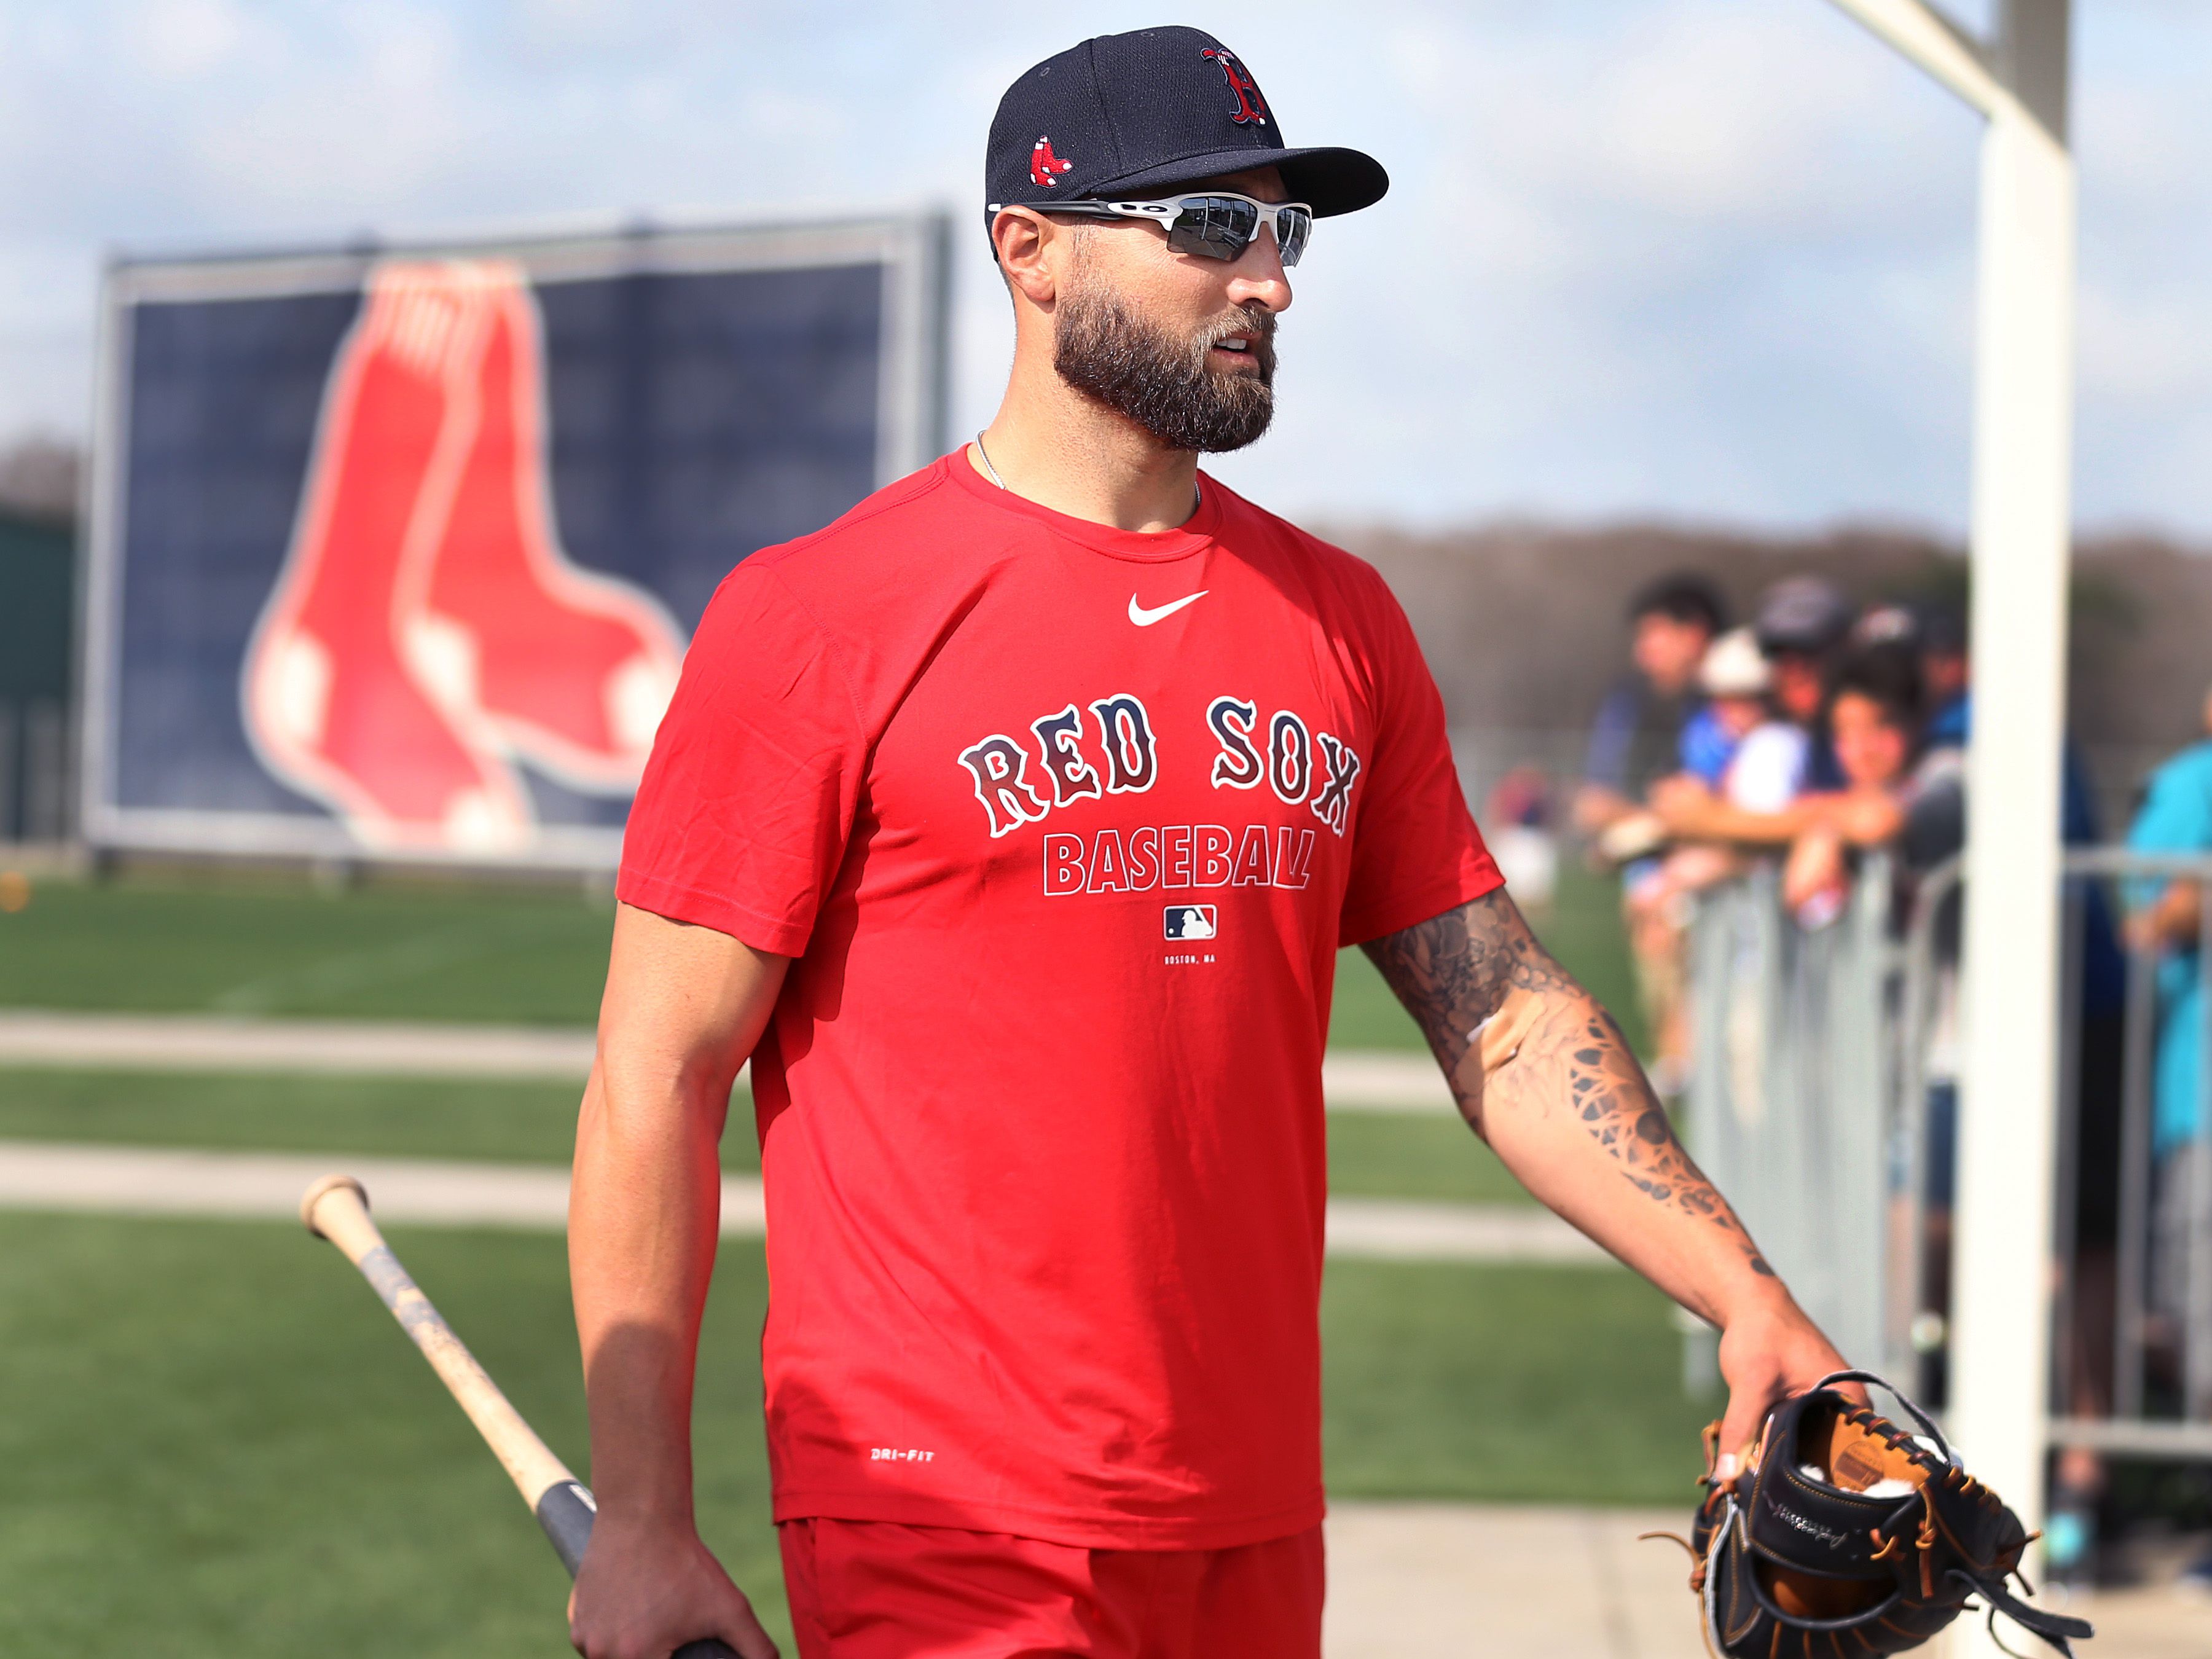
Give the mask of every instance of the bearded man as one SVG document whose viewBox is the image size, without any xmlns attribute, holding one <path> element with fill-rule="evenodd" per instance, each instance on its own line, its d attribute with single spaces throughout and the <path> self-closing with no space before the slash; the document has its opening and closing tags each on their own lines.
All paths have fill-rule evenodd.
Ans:
<svg viewBox="0 0 2212 1659">
<path fill-rule="evenodd" d="M 716 1241 L 717 1142 L 736 1072 L 749 1055 L 767 1195 L 771 1299 L 763 1350 L 776 1522 L 803 1659 L 1080 1655 L 1110 1659 L 1309 1659 L 1318 1653 L 1322 1579 L 1319 1302 L 1326 1182 L 1321 1066 L 1337 949 L 1363 944 L 1425 1030 L 1468 1121 L 1538 1197 L 1723 1332 L 1729 1447 L 1743 1444 L 1774 1401 L 1842 1364 L 1678 1144 L 1615 1024 L 1529 934 L 1467 811 L 1438 697 L 1403 613 L 1373 569 L 1239 498 L 1195 464 L 1258 439 L 1273 412 L 1276 328 L 1315 220 L 1370 205 L 1388 179 L 1356 150 L 1291 149 L 1243 60 L 1197 30 L 1165 28 L 1090 40 L 1034 68 L 1005 95 L 989 139 L 987 220 L 1016 317 L 1017 353 L 1004 404 L 975 442 L 873 496 L 821 532 L 746 559 L 708 609 L 631 815 L 597 1062 L 580 1119 L 569 1237 L 600 1514 L 571 1607 L 574 1640 L 591 1659 L 653 1659 L 709 1633 L 755 1659 L 775 1650 L 693 1528 L 689 1425 L 696 1338 Z"/>
</svg>

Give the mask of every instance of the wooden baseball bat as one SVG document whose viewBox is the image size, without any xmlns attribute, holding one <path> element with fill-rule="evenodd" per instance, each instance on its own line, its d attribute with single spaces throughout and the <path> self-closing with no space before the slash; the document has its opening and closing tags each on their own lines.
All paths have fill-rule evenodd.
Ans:
<svg viewBox="0 0 2212 1659">
<path fill-rule="evenodd" d="M 334 1174 L 308 1187 L 300 1206 L 308 1232 L 332 1243 L 362 1274 L 431 1365 L 503 1466 L 573 1578 L 584 1558 L 597 1509 L 592 1494 L 532 1431 L 400 1264 L 369 1216 L 365 1189 L 353 1177 Z M 682 1646 L 672 1659 L 738 1659 L 732 1650 L 718 1639 L 708 1638 Z"/>
</svg>

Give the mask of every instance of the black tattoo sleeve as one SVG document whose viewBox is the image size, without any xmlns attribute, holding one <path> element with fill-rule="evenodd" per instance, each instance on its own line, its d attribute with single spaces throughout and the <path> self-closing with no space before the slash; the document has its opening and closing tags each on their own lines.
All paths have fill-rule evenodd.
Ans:
<svg viewBox="0 0 2212 1659">
<path fill-rule="evenodd" d="M 1595 1151 L 1610 1158 L 1620 1176 L 1652 1200 L 1732 1233 L 1756 1272 L 1771 1273 L 1728 1204 L 1688 1155 L 1616 1023 L 1537 941 L 1509 896 L 1500 890 L 1363 947 L 1424 1031 L 1468 1122 L 1487 1140 L 1487 1114 L 1524 1107 L 1539 1112 L 1565 1107 L 1585 1130 Z M 1492 1065 L 1484 1065 L 1483 1027 L 1504 1016 L 1512 1029 L 1493 1048 Z"/>
<path fill-rule="evenodd" d="M 1363 947 L 1423 1030 L 1471 1121 L 1479 1124 L 1480 1083 L 1475 1079 L 1474 1111 L 1462 1087 L 1461 1068 L 1480 1028 L 1500 1012 L 1509 994 L 1516 988 L 1552 995 L 1579 993 L 1573 981 L 1535 939 L 1511 901 L 1502 889 Z"/>
</svg>

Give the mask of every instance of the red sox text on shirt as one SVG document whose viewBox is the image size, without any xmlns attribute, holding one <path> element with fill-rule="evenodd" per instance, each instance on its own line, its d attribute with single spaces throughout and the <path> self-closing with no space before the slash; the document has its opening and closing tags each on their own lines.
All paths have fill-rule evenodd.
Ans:
<svg viewBox="0 0 2212 1659">
<path fill-rule="evenodd" d="M 1140 697 L 1117 692 L 1089 701 L 1090 728 L 1076 701 L 1029 724 L 1035 750 L 1002 732 L 986 736 L 959 754 L 994 839 L 1085 799 L 1149 793 L 1158 778 L 1159 757 L 1154 722 Z M 1255 823 L 1235 831 L 1223 824 L 1184 824 L 1099 829 L 1091 837 L 1058 832 L 1043 837 L 1043 884 L 1047 896 L 1231 886 L 1305 887 L 1313 854 L 1315 830 Z M 1205 720 L 1214 743 L 1208 780 L 1215 790 L 1255 790 L 1263 783 L 1286 805 L 1304 805 L 1339 838 L 1346 833 L 1352 792 L 1364 763 L 1349 744 L 1288 709 L 1273 712 L 1262 728 L 1255 701 L 1225 694 L 1211 700 Z M 1096 749 L 1085 748 L 1088 729 L 1096 729 Z"/>
</svg>

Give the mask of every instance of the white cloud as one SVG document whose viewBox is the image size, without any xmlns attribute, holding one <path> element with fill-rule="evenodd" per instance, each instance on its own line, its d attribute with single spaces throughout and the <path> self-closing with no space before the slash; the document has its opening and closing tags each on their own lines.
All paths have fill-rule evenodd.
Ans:
<svg viewBox="0 0 2212 1659">
<path fill-rule="evenodd" d="M 235 51 L 246 31 L 246 21 L 232 0 L 152 0 L 142 10 L 129 37 L 131 47 L 152 79 L 182 82 L 217 69 Z"/>
<path fill-rule="evenodd" d="M 1353 142 L 1384 157 L 1395 188 L 1371 214 L 1322 227 L 1285 327 L 1279 428 L 1224 473 L 1291 512 L 1438 521 L 1517 510 L 1591 516 L 1643 511 L 1797 522 L 1848 514 L 1908 514 L 1955 526 L 1965 509 L 1976 126 L 1970 115 L 1820 0 L 1593 0 L 1564 8 L 1499 0 L 1284 1 L 1264 13 L 1197 9 L 1254 64 L 1293 142 Z M 1000 89 L 1074 32 L 1060 15 L 1005 0 L 945 6 L 893 0 L 832 10 L 715 0 L 401 0 L 272 6 L 239 0 L 0 0 L 0 427 L 82 425 L 97 264 L 103 248 L 234 246 L 681 208 L 732 216 L 930 200 L 957 209 L 957 426 L 988 419 L 1011 348 L 1003 302 L 973 221 L 984 133 Z M 2084 515 L 2212 528 L 2212 357 L 2193 316 L 2212 265 L 2212 125 L 2196 72 L 2212 47 L 2212 9 L 2167 0 L 2110 0 L 2081 9 L 2078 137 L 2082 176 L 2081 502 Z M 1085 15 L 1101 31 L 1156 21 L 1119 3 Z"/>
</svg>

